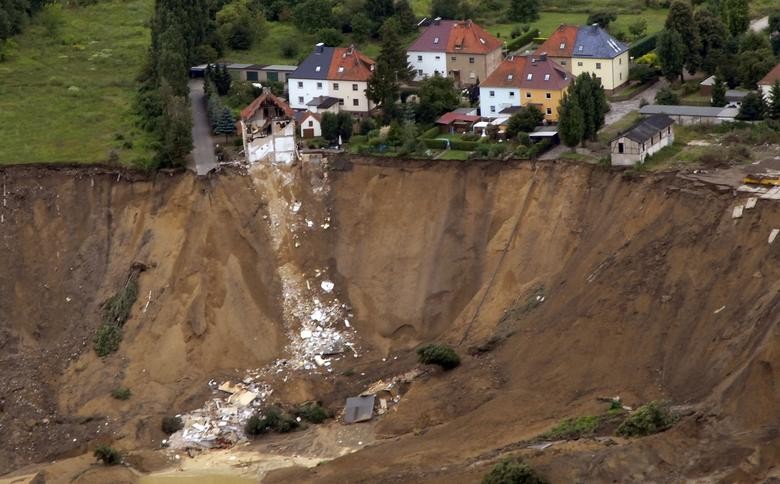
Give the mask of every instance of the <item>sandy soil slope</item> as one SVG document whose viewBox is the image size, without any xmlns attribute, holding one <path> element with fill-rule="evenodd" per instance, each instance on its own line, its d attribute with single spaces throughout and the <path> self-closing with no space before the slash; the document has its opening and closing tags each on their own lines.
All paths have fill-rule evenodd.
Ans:
<svg viewBox="0 0 780 484">
<path fill-rule="evenodd" d="M 103 439 L 125 449 L 154 448 L 162 437 L 159 417 L 197 407 L 208 395 L 207 380 L 264 365 L 282 355 L 286 342 L 278 264 L 288 259 L 305 271 L 325 265 L 342 298 L 351 304 L 362 351 L 356 377 L 303 378 L 277 395 L 291 404 L 317 396 L 336 409 L 340 400 L 389 368 L 382 358 L 400 354 L 395 371 L 414 364 L 410 350 L 423 341 L 440 340 L 459 347 L 465 363 L 451 373 L 431 374 L 414 383 L 395 411 L 376 423 L 377 439 L 369 447 L 311 469 L 294 468 L 271 472 L 268 482 L 472 482 L 503 454 L 519 452 L 553 482 L 676 482 L 687 479 L 750 483 L 777 476 L 780 457 L 778 353 L 778 246 L 766 243 L 771 228 L 780 227 L 780 209 L 764 201 L 738 221 L 730 218 L 735 196 L 667 174 L 643 177 L 573 164 L 425 163 L 353 159 L 328 174 L 329 191 L 322 197 L 311 197 L 311 187 L 322 181 L 306 171 L 282 188 L 234 172 L 203 181 L 183 174 L 133 180 L 100 171 L 11 168 L 0 171 L 7 195 L 1 212 L 0 298 L 0 430 L 10 437 L 0 445 L 0 470 L 81 454 Z M 691 409 L 672 430 L 646 439 L 562 443 L 543 451 L 523 450 L 520 442 L 544 431 L 562 418 L 597 412 L 603 405 L 595 397 L 614 395 L 633 406 L 658 398 Z M 101 361 L 90 349 L 101 303 L 115 291 L 134 262 L 148 264 L 120 352 Z M 273 204 L 301 200 L 301 217 L 329 218 L 331 227 L 293 239 L 274 232 Z M 122 383 L 135 393 L 128 403 L 112 400 L 109 391 Z"/>
</svg>

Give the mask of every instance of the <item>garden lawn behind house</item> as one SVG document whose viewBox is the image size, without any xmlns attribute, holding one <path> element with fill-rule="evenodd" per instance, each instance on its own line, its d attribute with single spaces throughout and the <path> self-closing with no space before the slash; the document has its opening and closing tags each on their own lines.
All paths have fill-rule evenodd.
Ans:
<svg viewBox="0 0 780 484">
<path fill-rule="evenodd" d="M 0 164 L 64 162 L 90 163 L 108 161 L 110 150 L 114 150 L 123 164 L 142 163 L 151 156 L 147 135 L 134 126 L 135 118 L 131 113 L 136 91 L 136 78 L 144 61 L 149 42 L 148 20 L 151 16 L 153 2 L 149 0 L 106 0 L 93 5 L 75 8 L 63 8 L 63 24 L 57 37 L 50 37 L 44 27 L 35 23 L 15 40 L 19 47 L 10 60 L 0 63 L 0 123 L 3 141 L 0 145 Z"/>
</svg>

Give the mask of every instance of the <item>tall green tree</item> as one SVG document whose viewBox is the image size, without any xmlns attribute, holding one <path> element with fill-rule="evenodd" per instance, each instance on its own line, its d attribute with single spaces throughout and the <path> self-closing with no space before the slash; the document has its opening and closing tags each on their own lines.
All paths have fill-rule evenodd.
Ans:
<svg viewBox="0 0 780 484">
<path fill-rule="evenodd" d="M 721 12 L 724 22 L 732 36 L 737 36 L 748 30 L 750 24 L 748 0 L 721 0 Z"/>
<path fill-rule="evenodd" d="M 770 90 L 768 98 L 768 103 L 766 113 L 768 118 L 776 120 L 780 119 L 780 80 L 775 80 Z"/>
<path fill-rule="evenodd" d="M 727 44 L 729 39 L 729 34 L 725 26 L 719 17 L 714 14 L 709 8 L 701 8 L 696 11 L 694 17 L 701 42 L 701 46 L 699 55 L 702 60 L 701 67 L 706 73 L 712 75 L 725 62 Z"/>
<path fill-rule="evenodd" d="M 683 79 L 683 73 L 685 49 L 681 35 L 675 30 L 663 30 L 658 35 L 656 45 L 656 49 L 661 67 L 661 72 L 670 82 L 678 78 Z"/>
<path fill-rule="evenodd" d="M 295 24 L 302 32 L 315 32 L 324 28 L 332 27 L 337 22 L 332 13 L 331 4 L 326 0 L 305 0 L 294 7 L 292 15 Z"/>
<path fill-rule="evenodd" d="M 507 15 L 510 20 L 516 22 L 531 22 L 539 18 L 539 0 L 510 0 L 507 11 Z"/>
<path fill-rule="evenodd" d="M 358 43 L 364 42 L 370 38 L 374 30 L 374 24 L 366 14 L 362 12 L 358 12 L 352 17 L 351 24 L 353 39 Z"/>
<path fill-rule="evenodd" d="M 158 152 L 159 161 L 162 166 L 184 166 L 187 155 L 192 151 L 192 117 L 188 101 L 184 96 L 177 96 L 171 87 L 164 80 L 161 90 L 164 107 L 160 122 L 161 132 L 160 146 Z"/>
<path fill-rule="evenodd" d="M 400 26 L 397 18 L 389 18 L 382 27 L 382 46 L 371 78 L 368 83 L 367 97 L 382 107 L 386 123 L 398 117 L 399 113 L 396 103 L 399 97 L 400 89 L 400 83 L 411 80 L 413 76 L 412 68 L 408 63 L 407 56 L 399 36 Z"/>
<path fill-rule="evenodd" d="M 254 43 L 263 39 L 267 34 L 267 29 L 263 15 L 259 12 L 246 0 L 234 0 L 223 7 L 216 15 L 216 19 L 219 33 L 230 48 L 237 50 L 249 50 Z"/>
<path fill-rule="evenodd" d="M 460 95 L 455 86 L 453 79 L 436 74 L 426 79 L 420 83 L 419 98 L 419 102 L 416 115 L 418 121 L 422 123 L 432 123 L 442 114 L 453 110 L 460 104 Z"/>
<path fill-rule="evenodd" d="M 558 130 L 562 141 L 567 146 L 573 148 L 577 146 L 584 138 L 584 115 L 578 103 L 573 101 L 570 97 L 568 93 L 565 93 L 561 101 L 558 109 L 559 117 Z"/>
<path fill-rule="evenodd" d="M 679 33 L 682 40 L 684 68 L 693 75 L 699 67 L 701 62 L 700 54 L 701 44 L 691 5 L 683 0 L 674 0 L 670 7 L 665 24 L 666 31 L 673 30 Z"/>
<path fill-rule="evenodd" d="M 395 16 L 398 20 L 401 32 L 406 33 L 414 32 L 417 28 L 417 18 L 408 0 L 398 0 L 395 5 Z"/>
<path fill-rule="evenodd" d="M 460 0 L 432 0 L 431 7 L 431 16 L 434 18 L 440 17 L 444 19 L 458 19 L 462 13 Z"/>
<path fill-rule="evenodd" d="M 725 106 L 727 101 L 726 98 L 727 87 L 725 83 L 720 76 L 716 76 L 714 82 L 712 89 L 711 106 L 717 107 L 721 107 Z"/>
</svg>

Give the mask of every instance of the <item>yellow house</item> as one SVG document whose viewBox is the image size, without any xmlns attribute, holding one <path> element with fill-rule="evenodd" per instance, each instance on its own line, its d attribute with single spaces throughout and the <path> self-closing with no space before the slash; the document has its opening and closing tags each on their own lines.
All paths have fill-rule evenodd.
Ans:
<svg viewBox="0 0 780 484">
<path fill-rule="evenodd" d="M 629 81 L 629 47 L 615 39 L 596 24 L 594 25 L 580 27 L 564 25 L 559 26 L 537 50 L 536 55 L 546 54 L 561 64 L 564 69 L 571 73 L 575 77 L 583 73 L 594 74 L 601 82 L 605 90 L 612 91 Z"/>
<path fill-rule="evenodd" d="M 532 57 L 526 64 L 520 84 L 521 106 L 535 106 L 541 110 L 547 121 L 558 122 L 558 106 L 571 81 L 571 75 L 562 67 L 542 54 L 537 57 Z"/>
</svg>

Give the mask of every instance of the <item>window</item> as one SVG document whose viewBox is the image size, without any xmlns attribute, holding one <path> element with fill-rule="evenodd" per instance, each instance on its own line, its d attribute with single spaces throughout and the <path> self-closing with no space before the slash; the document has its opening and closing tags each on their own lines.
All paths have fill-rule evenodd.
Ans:
<svg viewBox="0 0 780 484">
<path fill-rule="evenodd" d="M 299 104 L 303 104 L 304 102 L 304 98 L 301 96 L 298 97 L 298 102 Z"/>
<path fill-rule="evenodd" d="M 527 80 L 531 80 L 533 79 L 533 75 L 532 73 L 528 73 L 527 76 Z"/>
<path fill-rule="evenodd" d="M 470 64 L 474 64 L 475 62 L 475 58 L 473 57 L 469 57 L 469 62 Z"/>
<path fill-rule="evenodd" d="M 298 87 L 299 88 L 303 88 L 303 83 L 304 82 L 300 81 L 297 83 Z"/>
<path fill-rule="evenodd" d="M 623 72 L 619 73 L 619 79 L 622 80 L 622 73 Z"/>
<path fill-rule="evenodd" d="M 317 89 L 320 90 L 321 90 L 323 86 L 321 82 L 317 82 Z"/>
<path fill-rule="evenodd" d="M 435 55 L 435 60 L 440 60 L 441 57 L 437 55 L 436 57 Z"/>
<path fill-rule="evenodd" d="M 513 74 L 508 74 L 507 79 L 507 80 L 511 80 L 509 81 L 513 80 Z"/>
<path fill-rule="evenodd" d="M 547 109 L 546 107 L 546 114 L 548 115 L 552 115 L 552 109 L 548 107 Z"/>
<path fill-rule="evenodd" d="M 596 63 L 596 69 L 601 69 L 601 63 Z"/>
<path fill-rule="evenodd" d="M 422 55 L 418 55 L 417 58 L 418 62 L 421 62 L 423 60 L 423 56 Z"/>
<path fill-rule="evenodd" d="M 316 72 L 320 72 L 321 70 L 321 66 L 316 66 L 315 70 Z"/>
<path fill-rule="evenodd" d="M 532 96 L 530 92 L 527 92 L 526 95 L 527 98 L 531 98 Z"/>
<path fill-rule="evenodd" d="M 341 73 L 345 72 L 344 71 L 344 67 L 342 66 L 341 66 L 338 68 L 338 72 Z"/>
<path fill-rule="evenodd" d="M 352 90 L 354 91 L 358 91 L 358 84 L 352 84 Z"/>
<path fill-rule="evenodd" d="M 268 81 L 278 81 L 278 73 L 276 72 L 267 72 L 266 76 Z"/>
<path fill-rule="evenodd" d="M 333 86 L 334 90 L 337 91 L 339 90 L 339 83 L 334 83 Z"/>
<path fill-rule="evenodd" d="M 470 77 L 472 79 L 476 78 L 476 76 L 474 72 L 470 72 L 469 78 Z"/>
<path fill-rule="evenodd" d="M 548 92 L 546 93 L 545 94 L 546 99 L 551 99 L 551 93 Z"/>
<path fill-rule="evenodd" d="M 435 37 L 434 40 L 434 44 L 438 44 L 440 39 L 438 38 L 440 37 Z"/>
<path fill-rule="evenodd" d="M 344 106 L 344 104 L 345 104 L 343 99 L 339 99 L 339 104 L 340 106 Z"/>
<path fill-rule="evenodd" d="M 353 106 L 359 106 L 359 99 L 353 99 Z"/>
<path fill-rule="evenodd" d="M 456 61 L 456 56 L 452 56 L 451 59 L 451 61 Z"/>
<path fill-rule="evenodd" d="M 583 51 L 584 47 L 585 46 L 581 45 L 578 48 L 578 49 L 580 52 Z"/>
<path fill-rule="evenodd" d="M 422 76 L 423 75 L 423 71 L 422 69 L 418 69 L 417 72 L 418 76 Z"/>
<path fill-rule="evenodd" d="M 545 74 L 544 79 L 545 81 L 549 81 L 550 80 L 550 76 L 549 74 Z"/>
<path fill-rule="evenodd" d="M 308 126 L 311 127 L 313 127 L 313 121 L 311 120 L 308 121 Z"/>
<path fill-rule="evenodd" d="M 559 48 L 560 50 L 565 49 L 565 44 L 566 46 L 565 42 L 561 42 Z"/>
<path fill-rule="evenodd" d="M 489 96 L 491 97 L 495 97 L 495 91 L 489 91 Z"/>
<path fill-rule="evenodd" d="M 624 153 L 624 144 L 625 143 L 622 142 L 618 143 L 618 153 Z"/>
<path fill-rule="evenodd" d="M 513 91 L 509 91 L 509 97 L 513 97 L 515 96 L 515 92 Z"/>
<path fill-rule="evenodd" d="M 566 61 L 564 60 L 560 60 L 560 64 L 563 66 L 567 65 L 566 64 Z"/>
<path fill-rule="evenodd" d="M 583 65 L 583 64 L 581 61 L 577 63 L 578 67 L 582 67 Z"/>
<path fill-rule="evenodd" d="M 619 65 L 622 65 L 622 58 L 623 57 L 619 58 Z"/>
<path fill-rule="evenodd" d="M 494 106 L 490 106 L 490 111 L 491 113 L 495 113 L 496 111 L 496 107 Z"/>
<path fill-rule="evenodd" d="M 486 42 L 484 38 L 480 38 L 479 41 L 480 39 L 480 43 L 485 44 L 486 44 Z"/>
<path fill-rule="evenodd" d="M 247 76 L 247 81 L 257 81 L 259 80 L 258 76 L 258 72 L 254 71 L 247 71 L 246 78 Z"/>
</svg>

